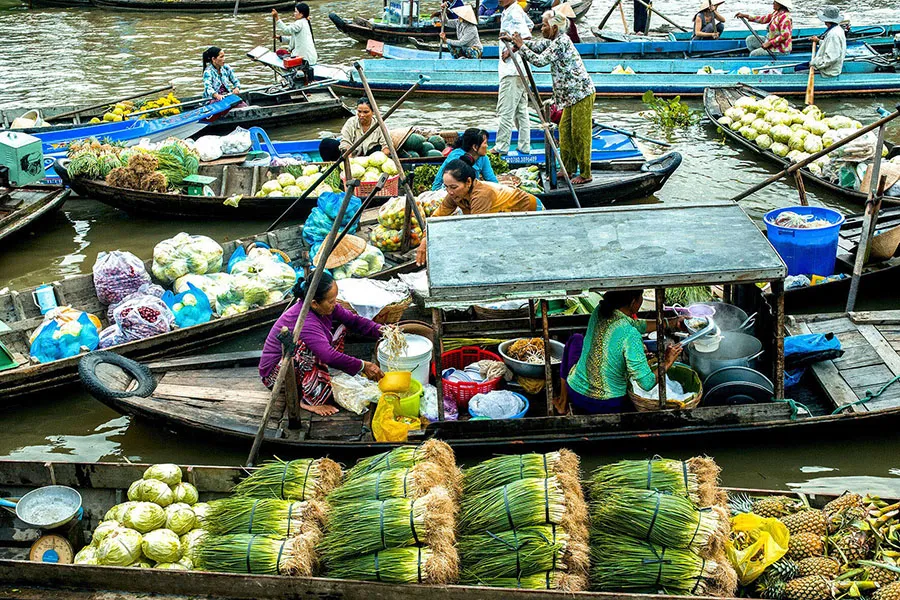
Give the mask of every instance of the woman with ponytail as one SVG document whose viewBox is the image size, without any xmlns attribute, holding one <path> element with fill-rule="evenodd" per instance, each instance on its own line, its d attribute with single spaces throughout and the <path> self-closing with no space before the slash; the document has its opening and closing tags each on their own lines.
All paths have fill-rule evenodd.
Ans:
<svg viewBox="0 0 900 600">
<path fill-rule="evenodd" d="M 298 341 L 291 355 L 302 409 L 325 417 L 339 411 L 331 402 L 333 398 L 329 368 L 338 369 L 350 375 L 361 374 L 374 381 L 380 380 L 383 374 L 380 368 L 373 363 L 350 356 L 343 352 L 345 337 L 348 329 L 367 337 L 377 338 L 381 336 L 381 325 L 352 313 L 337 303 L 338 287 L 332 276 L 325 272 L 322 276 L 314 292 L 309 311 Z M 277 379 L 282 357 L 282 345 L 278 336 L 283 327 L 293 333 L 302 305 L 302 299 L 306 296 L 313 274 L 306 279 L 298 281 L 293 291 L 296 303 L 279 317 L 266 338 L 259 366 L 259 372 L 265 386 L 272 390 Z"/>
<path fill-rule="evenodd" d="M 229 65 L 225 64 L 225 52 L 220 48 L 212 45 L 202 54 L 203 70 L 204 97 L 213 99 L 217 101 L 230 94 L 240 94 L 240 82 Z"/>
</svg>

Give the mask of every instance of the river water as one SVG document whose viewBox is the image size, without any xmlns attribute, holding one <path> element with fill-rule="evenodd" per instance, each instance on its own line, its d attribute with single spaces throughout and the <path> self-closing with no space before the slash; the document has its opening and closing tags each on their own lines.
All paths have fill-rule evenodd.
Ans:
<svg viewBox="0 0 900 600">
<path fill-rule="evenodd" d="M 0 108 L 16 106 L 32 108 L 99 101 L 173 83 L 179 97 L 200 91 L 202 50 L 211 45 L 221 46 L 244 86 L 269 83 L 272 74 L 244 56 L 248 49 L 271 44 L 271 20 L 267 14 L 217 15 L 144 14 L 87 9 L 31 10 L 12 0 L 0 0 Z M 3 415 L 0 457 L 24 460 L 161 461 L 207 464 L 240 464 L 248 448 L 176 434 L 117 414 L 76 389 L 35 400 Z M 148 257 L 157 242 L 182 230 L 226 240 L 261 231 L 270 224 L 259 220 L 235 223 L 160 221 L 132 217 L 89 199 L 74 199 L 53 219 L 43 222 L 38 230 L 0 251 L 0 286 L 26 287 L 89 271 L 99 251 L 121 248 Z M 791 440 L 763 436 L 752 444 L 737 448 L 724 443 L 708 444 L 700 440 L 666 454 L 682 456 L 705 453 L 715 457 L 724 468 L 723 479 L 729 485 L 751 487 L 799 486 L 811 490 L 871 489 L 884 494 L 900 494 L 899 434 L 863 439 L 825 439 L 799 446 Z M 596 119 L 671 142 L 685 161 L 655 199 L 668 203 L 687 203 L 731 196 L 775 173 L 771 166 L 757 163 L 753 155 L 728 145 L 707 123 L 665 133 L 640 116 L 640 101 L 597 99 Z M 497 127 L 493 102 L 487 100 L 441 99 L 410 100 L 391 119 L 398 125 L 431 124 L 445 128 Z M 328 12 L 368 16 L 380 11 L 381 3 L 368 0 L 312 1 L 313 23 L 321 63 L 347 64 L 364 56 L 364 46 L 340 35 L 327 18 Z M 875 119 L 875 106 L 892 107 L 898 98 L 847 97 L 824 100 L 819 106 L 867 122 Z M 900 6 L 890 0 L 863 0 L 842 7 L 856 24 L 900 21 Z M 770 209 L 797 202 L 796 190 L 778 182 L 741 203 L 755 220 Z M 340 130 L 340 120 L 300 124 L 269 132 L 274 139 L 300 139 Z M 695 10 L 693 0 L 656 2 L 655 7 L 682 24 L 688 24 Z M 622 457 L 646 457 L 658 450 L 648 447 L 619 453 L 583 453 L 587 467 Z M 810 201 L 849 213 L 860 209 L 812 188 Z M 794 11 L 794 25 L 814 25 L 819 3 L 805 2 Z M 863 307 L 897 307 L 897 289 L 864 300 Z M 769 3 L 753 0 L 745 4 L 726 3 L 726 15 L 739 11 L 763 14 Z M 259 348 L 265 330 L 228 344 L 227 349 Z M 595 3 L 580 29 L 599 21 L 609 5 Z M 648 157 L 664 151 L 651 144 L 641 144 Z M 622 22 L 615 16 L 609 26 L 620 31 Z M 899 141 L 898 128 L 892 128 L 888 138 Z M 701 108 L 697 100 L 688 101 L 695 110 Z"/>
</svg>

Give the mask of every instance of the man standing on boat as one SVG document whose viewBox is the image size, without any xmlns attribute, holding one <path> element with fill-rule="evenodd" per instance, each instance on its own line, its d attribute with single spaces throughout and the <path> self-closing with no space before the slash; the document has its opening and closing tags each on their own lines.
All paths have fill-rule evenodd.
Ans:
<svg viewBox="0 0 900 600">
<path fill-rule="evenodd" d="M 844 31 L 840 24 L 845 18 L 837 7 L 827 6 L 816 15 L 826 24 L 827 28 L 822 38 L 813 35 L 812 40 L 818 44 L 818 49 L 810 64 L 819 74 L 829 77 L 835 77 L 841 74 L 846 51 L 846 39 Z"/>
<path fill-rule="evenodd" d="M 528 111 L 528 96 L 526 88 L 527 82 L 521 78 L 514 60 L 521 60 L 504 49 L 501 54 L 498 65 L 499 85 L 497 109 L 499 120 L 496 142 L 491 152 L 505 155 L 510 149 L 513 126 L 519 130 L 517 149 L 522 154 L 530 154 L 530 121 Z M 530 39 L 534 24 L 515 0 L 500 0 L 501 13 L 500 36 L 508 39 L 517 34 L 524 39 Z M 524 68 L 520 63 L 519 68 Z"/>
</svg>

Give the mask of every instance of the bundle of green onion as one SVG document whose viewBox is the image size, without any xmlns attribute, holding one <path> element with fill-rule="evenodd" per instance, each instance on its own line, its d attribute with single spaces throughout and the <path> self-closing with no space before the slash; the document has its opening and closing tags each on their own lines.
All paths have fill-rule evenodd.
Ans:
<svg viewBox="0 0 900 600">
<path fill-rule="evenodd" d="M 561 474 L 567 474 L 577 479 L 580 474 L 579 459 L 577 455 L 569 450 L 564 449 L 557 452 L 538 454 L 534 453 L 528 454 L 499 456 L 482 462 L 470 468 L 465 469 L 463 473 L 463 490 L 465 495 L 470 495 L 526 478 L 546 478 Z"/>
<path fill-rule="evenodd" d="M 266 498 L 251 498 L 239 496 L 234 496 L 211 501 L 208 512 L 204 520 L 205 528 L 210 534 L 218 535 L 242 533 L 251 534 L 263 534 L 286 538 L 296 534 L 309 533 L 319 537 L 326 522 L 327 511 L 324 504 L 316 500 L 299 502 Z"/>
<path fill-rule="evenodd" d="M 559 570 L 555 570 L 516 577 L 502 578 L 495 579 L 488 583 L 481 583 L 477 585 L 485 585 L 493 587 L 500 587 L 522 589 L 555 590 L 570 592 L 585 591 L 589 585 L 586 576 Z"/>
<path fill-rule="evenodd" d="M 206 535 L 198 541 L 195 553 L 197 566 L 202 570 L 235 573 L 281 575 L 312 576 L 316 566 L 315 551 L 315 539 L 306 534 L 284 539 L 264 535 L 250 534 L 233 534 L 217 536 Z"/>
<path fill-rule="evenodd" d="M 393 548 L 369 554 L 342 559 L 328 564 L 327 576 L 340 579 L 349 579 L 403 584 L 412 583 L 435 584 L 446 584 L 454 582 L 458 575 L 458 557 L 454 546 L 445 546 L 441 548 L 432 548 L 424 546 L 410 546 L 399 548 Z"/>
<path fill-rule="evenodd" d="M 455 530 L 456 504 L 445 489 L 436 486 L 426 495 L 416 500 L 405 498 L 395 498 L 382 501 L 351 501 L 335 506 L 331 515 L 330 528 L 318 549 L 326 565 L 354 556 L 365 555 L 377 551 L 423 543 L 433 549 L 455 545 Z"/>
<path fill-rule="evenodd" d="M 626 460 L 602 466 L 593 472 L 589 481 L 589 488 L 592 496 L 600 496 L 606 489 L 629 488 L 655 490 L 688 497 L 696 506 L 705 507 L 727 502 L 727 495 L 717 486 L 720 469 L 713 460 L 705 457 L 696 457 L 683 461 L 655 457 L 649 460 Z"/>
<path fill-rule="evenodd" d="M 360 477 L 379 471 L 398 468 L 406 468 L 421 462 L 432 462 L 447 473 L 459 473 L 452 448 L 444 442 L 436 440 L 429 440 L 418 446 L 401 446 L 390 451 L 360 460 L 356 465 L 347 472 L 345 481 L 350 482 Z"/>
<path fill-rule="evenodd" d="M 592 589 L 599 591 L 621 591 L 654 593 L 664 590 L 668 594 L 733 597 L 737 587 L 737 576 L 723 553 L 712 560 L 702 558 L 690 550 L 667 548 L 634 538 L 598 531 L 591 537 L 591 575 Z"/>
<path fill-rule="evenodd" d="M 458 546 L 462 562 L 461 583 L 477 585 L 494 585 L 496 580 L 527 576 L 559 569 L 586 577 L 589 563 L 588 546 L 583 540 L 572 540 L 565 530 L 554 525 L 543 525 L 495 533 L 489 532 L 461 537 Z"/>
<path fill-rule="evenodd" d="M 343 474 L 340 465 L 329 459 L 301 459 L 284 462 L 279 459 L 263 464 L 248 477 L 240 482 L 232 491 L 237 495 L 258 498 L 274 498 L 284 500 L 306 500 L 323 498 L 340 484 Z"/>
<path fill-rule="evenodd" d="M 659 491 L 619 488 L 605 490 L 591 501 L 591 521 L 594 531 L 607 532 L 617 532 L 669 548 L 693 549 L 706 558 L 721 553 L 730 530 L 730 520 L 726 511 L 718 506 L 698 510 L 686 497 L 667 494 Z"/>
<path fill-rule="evenodd" d="M 445 487 L 453 496 L 458 496 L 457 482 L 453 473 L 442 469 L 436 464 L 431 462 L 421 462 L 410 467 L 382 470 L 358 477 L 342 485 L 328 495 L 328 501 L 333 505 L 348 501 L 363 500 L 383 500 L 391 498 L 418 498 L 426 494 L 433 488 L 437 486 Z"/>
</svg>

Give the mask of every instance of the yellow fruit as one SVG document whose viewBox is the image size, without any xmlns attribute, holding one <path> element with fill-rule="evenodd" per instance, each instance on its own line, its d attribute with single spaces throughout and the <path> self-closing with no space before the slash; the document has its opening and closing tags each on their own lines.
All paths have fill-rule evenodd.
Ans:
<svg viewBox="0 0 900 600">
<path fill-rule="evenodd" d="M 93 117 L 90 121 L 91 124 L 98 124 L 103 122 L 100 118 L 96 117 Z"/>
<path fill-rule="evenodd" d="M 125 111 L 121 108 L 117 107 L 113 109 L 112 114 L 117 115 L 122 115 L 124 112 Z"/>
<path fill-rule="evenodd" d="M 107 112 L 103 116 L 103 121 L 110 122 L 114 121 L 116 116 L 112 113 Z"/>
<path fill-rule="evenodd" d="M 112 120 L 114 122 L 119 122 L 123 121 L 123 119 L 122 115 L 116 114 L 114 114 Z"/>
</svg>

